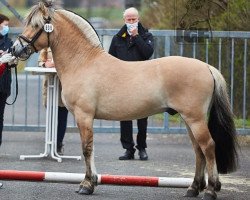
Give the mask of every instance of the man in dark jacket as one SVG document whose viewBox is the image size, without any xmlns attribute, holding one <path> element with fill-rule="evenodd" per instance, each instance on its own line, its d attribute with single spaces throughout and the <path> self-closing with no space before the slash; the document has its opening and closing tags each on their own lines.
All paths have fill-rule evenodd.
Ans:
<svg viewBox="0 0 250 200">
<path fill-rule="evenodd" d="M 2 142 L 2 135 L 4 116 L 4 111 L 7 98 L 10 96 L 11 86 L 11 69 L 6 60 L 3 63 L 3 57 L 10 56 L 10 54 L 6 54 L 8 50 L 9 50 L 13 43 L 10 38 L 8 38 L 9 27 L 8 26 L 9 22 L 9 18 L 4 15 L 0 14 L 0 56 L 2 59 L 2 63 L 0 63 L 2 69 L 3 69 L 1 74 L 0 77 L 0 146 Z"/>
<path fill-rule="evenodd" d="M 152 34 L 147 31 L 142 25 L 139 21 L 139 17 L 138 10 L 132 7 L 125 10 L 123 15 L 125 24 L 115 36 L 113 37 L 109 51 L 110 54 L 122 60 L 127 61 L 139 61 L 148 60 L 152 55 L 154 50 L 153 47 L 153 38 Z M 121 160 L 127 160 L 134 159 L 134 154 L 136 150 L 134 147 L 135 144 L 133 138 L 133 128 L 132 121 L 120 121 L 121 133 L 121 138 L 120 138 L 123 148 L 127 150 L 124 155 L 118 158 Z M 139 156 L 141 160 L 147 160 L 148 156 L 145 149 L 147 146 L 146 142 L 147 126 L 147 118 L 137 120 L 138 131 L 137 138 L 137 143 L 136 147 L 139 151 Z"/>
</svg>

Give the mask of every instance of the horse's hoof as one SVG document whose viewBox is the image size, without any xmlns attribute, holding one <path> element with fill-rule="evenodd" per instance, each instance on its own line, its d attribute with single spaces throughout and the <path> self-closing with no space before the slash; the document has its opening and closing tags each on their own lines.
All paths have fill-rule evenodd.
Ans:
<svg viewBox="0 0 250 200">
<path fill-rule="evenodd" d="M 89 188 L 82 186 L 81 185 L 77 193 L 80 194 L 89 195 L 93 194 L 94 190 L 93 188 Z"/>
<path fill-rule="evenodd" d="M 217 197 L 216 193 L 213 194 L 209 193 L 204 193 L 204 197 L 201 199 L 206 200 L 215 200 Z"/>
<path fill-rule="evenodd" d="M 183 196 L 186 197 L 197 197 L 199 194 L 200 193 L 196 190 L 192 189 L 188 189 L 185 195 Z"/>
<path fill-rule="evenodd" d="M 217 181 L 215 185 L 214 190 L 217 191 L 217 192 L 221 190 L 221 182 L 219 181 Z"/>
</svg>

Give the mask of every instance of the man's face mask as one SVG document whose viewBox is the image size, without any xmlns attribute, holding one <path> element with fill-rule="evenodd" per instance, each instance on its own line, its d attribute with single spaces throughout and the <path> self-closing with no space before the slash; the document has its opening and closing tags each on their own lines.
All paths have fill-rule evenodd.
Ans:
<svg viewBox="0 0 250 200">
<path fill-rule="evenodd" d="M 5 25 L 3 25 L 2 28 L 2 30 L 0 30 L 0 34 L 3 36 L 6 36 L 4 35 L 8 34 L 9 30 L 9 26 Z"/>
<path fill-rule="evenodd" d="M 127 28 L 129 35 L 130 33 L 130 32 L 133 28 L 137 28 L 138 26 L 138 22 L 136 22 L 132 24 L 128 23 L 126 23 Z"/>
</svg>

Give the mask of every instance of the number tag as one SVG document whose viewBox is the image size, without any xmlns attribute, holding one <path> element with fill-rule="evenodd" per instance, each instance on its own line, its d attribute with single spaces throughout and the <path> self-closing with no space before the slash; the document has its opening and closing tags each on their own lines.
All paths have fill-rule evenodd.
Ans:
<svg viewBox="0 0 250 200">
<path fill-rule="evenodd" d="M 48 33 L 51 33 L 52 32 L 54 28 L 52 24 L 48 23 L 47 22 L 44 26 L 44 31 Z"/>
</svg>

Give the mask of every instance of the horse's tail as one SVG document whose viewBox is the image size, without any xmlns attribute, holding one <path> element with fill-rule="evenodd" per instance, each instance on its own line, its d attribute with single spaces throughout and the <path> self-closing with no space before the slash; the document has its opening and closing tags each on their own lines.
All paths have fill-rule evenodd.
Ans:
<svg viewBox="0 0 250 200">
<path fill-rule="evenodd" d="M 228 96 L 226 84 L 225 80 L 221 74 L 215 67 L 209 66 L 209 68 L 213 76 L 215 85 L 214 87 L 214 91 L 208 123 L 208 127 L 212 137 L 215 143 L 215 153 L 216 157 L 217 169 L 219 173 L 224 174 L 235 171 L 237 167 L 238 163 L 238 158 L 237 149 L 239 146 L 237 141 L 235 125 L 233 119 L 233 114 L 230 108 L 230 104 Z"/>
</svg>

